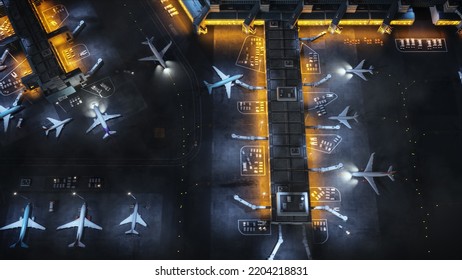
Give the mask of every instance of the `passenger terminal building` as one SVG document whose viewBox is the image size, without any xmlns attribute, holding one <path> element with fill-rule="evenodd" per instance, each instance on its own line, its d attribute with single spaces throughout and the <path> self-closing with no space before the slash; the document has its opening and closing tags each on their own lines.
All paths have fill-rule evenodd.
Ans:
<svg viewBox="0 0 462 280">
<path fill-rule="evenodd" d="M 289 21 L 292 26 L 326 26 L 330 32 L 341 32 L 342 26 L 351 25 L 373 25 L 378 26 L 378 33 L 391 33 L 393 25 L 413 25 L 415 18 L 413 8 L 430 8 L 433 24 L 438 25 L 456 25 L 458 32 L 462 32 L 462 1 L 458 0 L 179 0 L 192 22 L 194 29 L 197 34 L 207 33 L 207 26 L 220 25 L 242 25 L 244 33 L 254 33 L 254 25 L 263 25 L 265 20 L 280 20 Z"/>
</svg>

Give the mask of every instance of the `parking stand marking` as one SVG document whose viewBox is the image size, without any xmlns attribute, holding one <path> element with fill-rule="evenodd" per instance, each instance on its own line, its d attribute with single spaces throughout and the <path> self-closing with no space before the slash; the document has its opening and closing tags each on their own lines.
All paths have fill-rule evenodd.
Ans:
<svg viewBox="0 0 462 280">
<path fill-rule="evenodd" d="M 264 73 L 266 72 L 265 61 L 265 53 L 264 38 L 256 36 L 251 36 L 246 37 L 239 53 L 236 63 L 236 65 L 245 68 L 255 71 L 259 72 Z"/>
<path fill-rule="evenodd" d="M 267 103 L 264 101 L 238 101 L 237 104 L 237 110 L 242 114 L 264 114 L 266 113 Z"/>
<path fill-rule="evenodd" d="M 239 232 L 243 235 L 271 235 L 271 224 L 269 220 L 247 219 L 239 219 L 238 222 L 238 228 Z"/>
<path fill-rule="evenodd" d="M 328 239 L 329 238 L 328 229 L 327 219 L 313 219 L 312 222 L 313 234 L 314 240 L 314 244 L 324 244 Z"/>
<path fill-rule="evenodd" d="M 240 160 L 241 176 L 266 176 L 266 159 L 264 146 L 243 146 L 240 151 Z"/>
<path fill-rule="evenodd" d="M 338 135 L 334 134 L 306 134 L 309 145 L 307 146 L 312 149 L 320 152 L 329 154 L 338 146 L 342 139 L 342 137 Z"/>
</svg>

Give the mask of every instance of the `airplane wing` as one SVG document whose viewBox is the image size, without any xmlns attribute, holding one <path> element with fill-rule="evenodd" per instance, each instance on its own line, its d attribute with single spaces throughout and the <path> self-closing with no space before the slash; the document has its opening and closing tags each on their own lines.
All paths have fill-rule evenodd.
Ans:
<svg viewBox="0 0 462 280">
<path fill-rule="evenodd" d="M 364 75 L 363 73 L 359 72 L 352 72 L 362 79 L 366 81 L 367 81 L 367 79 Z"/>
<path fill-rule="evenodd" d="M 365 169 L 364 172 L 371 172 L 372 170 L 373 164 L 374 154 L 376 153 L 372 153 Z"/>
<path fill-rule="evenodd" d="M 21 219 L 16 222 L 13 223 L 5 226 L 1 228 L 0 229 L 1 230 L 13 229 L 14 228 L 22 227 L 23 222 L 21 217 Z"/>
<path fill-rule="evenodd" d="M 64 126 L 62 125 L 56 128 L 56 138 L 59 137 L 60 134 Z"/>
<path fill-rule="evenodd" d="M 147 227 L 147 225 L 145 221 L 141 218 L 140 214 L 137 213 L 137 215 L 136 222 L 145 227 Z"/>
<path fill-rule="evenodd" d="M 89 227 L 95 229 L 102 230 L 102 227 L 99 226 L 92 222 L 86 218 L 85 218 L 84 222 L 84 226 L 87 227 Z"/>
<path fill-rule="evenodd" d="M 232 83 L 230 82 L 226 84 L 225 83 L 225 88 L 228 99 L 230 99 L 231 95 L 231 89 Z"/>
<path fill-rule="evenodd" d="M 342 117 L 346 117 L 349 109 L 349 106 L 348 106 L 337 116 Z"/>
<path fill-rule="evenodd" d="M 365 178 L 376 193 L 378 196 L 379 194 L 379 192 L 374 180 L 373 177 L 366 177 L 365 175 L 364 179 Z"/>
<path fill-rule="evenodd" d="M 61 122 L 59 121 L 49 117 L 46 118 L 54 125 L 57 125 Z"/>
<path fill-rule="evenodd" d="M 340 122 L 350 129 L 351 129 L 351 127 L 348 121 L 347 120 L 339 119 L 339 123 Z"/>
<path fill-rule="evenodd" d="M 365 59 L 364 59 L 353 69 L 355 69 L 359 70 L 363 68 L 363 65 L 365 61 Z"/>
<path fill-rule="evenodd" d="M 110 115 L 104 114 L 106 115 L 102 115 L 104 120 L 107 121 L 111 119 L 116 118 L 121 116 L 121 114 Z"/>
<path fill-rule="evenodd" d="M 44 229 L 46 228 L 41 225 L 37 223 L 33 220 L 29 218 L 28 223 L 28 227 L 35 228 L 35 229 L 46 230 Z"/>
<path fill-rule="evenodd" d="M 0 112 L 2 112 L 6 110 L 6 108 L 0 105 Z"/>
<path fill-rule="evenodd" d="M 76 227 L 80 226 L 79 225 L 79 219 L 77 219 L 73 221 L 58 227 L 57 230 L 69 228 Z"/>
<path fill-rule="evenodd" d="M 131 222 L 133 218 L 133 212 L 131 215 L 124 220 L 118 225 L 121 225 L 126 224 Z"/>
<path fill-rule="evenodd" d="M 170 41 L 170 43 L 165 47 L 164 48 L 160 53 L 161 56 L 163 57 L 166 52 L 171 45 L 172 43 L 172 41 Z"/>
<path fill-rule="evenodd" d="M 147 57 L 146 57 L 138 59 L 138 61 L 158 61 L 158 59 L 154 56 L 149 56 Z"/>
<path fill-rule="evenodd" d="M 229 75 L 226 75 L 217 68 L 214 66 L 212 66 L 213 68 L 222 80 L 229 78 Z"/>
<path fill-rule="evenodd" d="M 96 126 L 100 125 L 100 121 L 96 118 L 95 117 L 94 122 L 86 132 L 87 133 L 94 129 Z"/>
<path fill-rule="evenodd" d="M 9 114 L 3 117 L 4 127 L 4 132 L 7 132 L 8 127 L 10 118 L 11 118 L 11 114 Z"/>
</svg>

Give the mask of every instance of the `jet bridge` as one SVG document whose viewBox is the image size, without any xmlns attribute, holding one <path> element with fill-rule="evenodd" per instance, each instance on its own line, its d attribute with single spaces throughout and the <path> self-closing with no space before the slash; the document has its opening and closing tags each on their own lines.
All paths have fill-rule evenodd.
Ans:
<svg viewBox="0 0 462 280">
<path fill-rule="evenodd" d="M 295 26 L 298 20 L 298 19 L 302 13 L 304 8 L 304 1 L 299 1 L 297 6 L 291 16 L 289 20 L 289 25 L 292 30 Z"/>
<path fill-rule="evenodd" d="M 256 32 L 256 30 L 253 23 L 257 15 L 260 10 L 260 2 L 256 2 L 252 8 L 242 24 L 242 31 L 247 34 L 255 34 Z"/>
<path fill-rule="evenodd" d="M 348 6 L 348 1 L 344 1 L 339 7 L 333 19 L 328 28 L 328 31 L 332 34 L 336 33 L 340 34 L 342 28 L 338 26 L 340 22 L 347 10 Z"/>
<path fill-rule="evenodd" d="M 398 11 L 399 5 L 398 5 L 400 1 L 399 0 L 395 0 L 391 5 L 384 20 L 378 29 L 378 31 L 376 31 L 382 34 L 388 33 L 386 34 L 391 34 L 392 31 L 391 22 L 394 18 L 396 14 Z"/>
</svg>

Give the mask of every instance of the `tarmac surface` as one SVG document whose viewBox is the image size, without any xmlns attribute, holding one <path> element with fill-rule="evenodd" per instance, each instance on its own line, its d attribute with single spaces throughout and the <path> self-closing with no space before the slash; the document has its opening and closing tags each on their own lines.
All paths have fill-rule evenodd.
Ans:
<svg viewBox="0 0 462 280">
<path fill-rule="evenodd" d="M 28 250 L 7 248 L 18 239 L 19 230 L 0 231 L 1 259 L 267 259 L 278 239 L 279 226 L 266 224 L 272 214 L 266 209 L 254 211 L 233 199 L 234 194 L 254 204 L 266 206 L 269 202 L 268 171 L 251 177 L 243 169 L 242 150 L 256 146 L 267 152 L 266 140 L 250 141 L 232 139 L 230 134 L 267 136 L 266 113 L 244 103 L 265 100 L 266 90 L 250 91 L 235 84 L 229 100 L 223 88 L 218 88 L 209 96 L 201 80 L 216 82 L 219 78 L 211 66 L 216 66 L 227 75 L 245 74 L 241 81 L 251 85 L 264 86 L 265 78 L 262 50 L 257 43 L 264 37 L 262 27 L 253 37 L 243 34 L 240 27 L 209 27 L 208 35 L 193 36 L 189 21 L 177 4 L 180 14 L 171 18 L 160 2 L 144 1 L 79 1 L 65 0 L 58 2 L 67 8 L 69 16 L 64 23 L 72 28 L 85 18 L 87 25 L 74 44 L 85 44 L 91 55 L 81 61 L 84 73 L 101 57 L 105 64 L 85 87 L 60 104 L 50 104 L 43 99 L 25 101 L 26 108 L 12 119 L 7 133 L 0 134 L 1 181 L 0 186 L 0 227 L 18 220 L 27 202 L 10 194 L 17 190 L 32 201 L 35 221 L 46 227 L 46 231 L 29 229 L 25 241 L 30 246 Z M 452 27 L 434 27 L 426 13 L 418 10 L 416 23 L 410 27 L 395 27 L 391 36 L 378 35 L 375 27 L 345 27 L 341 35 L 327 35 L 305 46 L 302 59 L 310 60 L 310 52 L 316 53 L 316 67 L 310 65 L 302 75 L 304 82 L 318 81 L 330 73 L 333 78 L 316 88 L 303 87 L 306 106 L 306 125 L 338 125 L 326 117 L 338 114 L 349 104 L 351 113 L 358 112 L 359 122 L 350 121 L 351 130 L 342 125 L 339 130 L 306 130 L 308 144 L 312 135 L 331 141 L 338 135 L 341 141 L 329 152 L 313 145 L 308 148 L 308 168 L 323 167 L 343 163 L 341 170 L 309 174 L 312 206 L 328 205 L 349 218 L 345 222 L 326 212 L 312 210 L 313 232 L 307 235 L 315 243 L 308 253 L 303 243 L 303 226 L 284 225 L 281 230 L 284 242 L 274 259 L 307 259 L 310 253 L 314 259 L 454 259 L 462 244 L 456 237 L 448 239 L 461 228 L 452 216 L 462 211 L 460 181 L 462 87 L 456 72 L 462 64 L 461 41 Z M 74 250 L 66 246 L 75 240 L 75 229 L 55 230 L 58 226 L 75 219 L 83 202 L 70 194 L 74 191 L 86 199 L 91 220 L 104 228 L 100 231 L 86 228 L 82 241 L 88 248 Z M 371 152 L 376 152 L 373 170 L 384 171 L 391 165 L 397 171 L 395 183 L 386 178 L 375 178 L 381 196 L 376 195 L 366 181 L 348 178 L 348 171 L 365 168 Z M 100 127 L 85 135 L 92 122 L 92 111 L 88 105 L 95 101 L 101 103 L 108 114 L 120 113 L 123 117 L 107 122 L 118 134 L 105 141 Z M 440 51 L 407 51 L 400 48 L 400 38 L 439 38 L 445 40 L 445 48 Z M 172 46 L 166 54 L 167 72 L 154 64 L 136 60 L 151 53 L 141 42 L 152 36 L 158 49 L 173 41 Z M 128 225 L 117 225 L 132 212 L 133 199 L 126 195 L 129 190 L 135 195 L 140 205 L 140 214 L 148 225 L 147 229 L 137 225 L 140 236 L 125 236 Z M 47 138 L 40 126 L 47 125 L 46 117 L 61 118 L 74 117 L 57 140 L 52 132 Z M 366 59 L 365 66 L 374 65 L 374 75 L 366 74 L 368 81 L 340 72 L 347 66 L 355 67 L 362 59 Z M 325 106 L 325 115 L 313 109 L 314 98 L 333 92 L 337 98 Z M 100 85 L 102 81 L 114 88 L 103 97 L 90 88 L 93 84 Z M 323 28 L 300 27 L 300 38 L 318 34 Z M 24 118 L 23 128 L 16 128 L 16 118 Z M 49 201 L 55 201 L 54 212 L 49 212 Z M 7 106 L 13 102 L 12 97 L 3 97 Z M 263 152 L 263 166 L 268 155 Z"/>
</svg>

